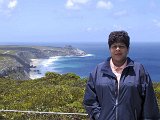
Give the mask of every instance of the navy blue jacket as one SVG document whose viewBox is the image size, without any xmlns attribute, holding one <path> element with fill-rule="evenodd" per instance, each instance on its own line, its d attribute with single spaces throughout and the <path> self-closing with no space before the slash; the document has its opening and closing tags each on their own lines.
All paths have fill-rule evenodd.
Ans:
<svg viewBox="0 0 160 120">
<path fill-rule="evenodd" d="M 116 77 L 112 71 L 110 65 L 110 58 L 108 58 L 108 60 L 104 62 L 97 65 L 96 69 L 91 73 L 88 81 L 86 87 L 86 89 L 84 97 L 84 102 L 85 108 L 91 119 L 96 120 L 160 120 L 160 116 L 158 107 L 151 80 L 149 74 L 147 73 L 142 65 L 133 61 L 129 58 L 127 58 L 127 65 L 124 69 L 121 76 L 119 86 L 119 90 L 118 88 L 118 84 L 116 78 Z"/>
</svg>

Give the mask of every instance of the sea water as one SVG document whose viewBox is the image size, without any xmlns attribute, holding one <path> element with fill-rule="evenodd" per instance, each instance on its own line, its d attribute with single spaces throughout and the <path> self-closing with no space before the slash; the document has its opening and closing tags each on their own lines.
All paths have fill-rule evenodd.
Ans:
<svg viewBox="0 0 160 120">
<path fill-rule="evenodd" d="M 32 78 L 36 77 L 40 77 L 44 76 L 47 71 L 56 72 L 62 74 L 70 72 L 75 73 L 80 76 L 83 77 L 88 77 L 90 72 L 96 67 L 96 65 L 106 60 L 110 55 L 107 43 L 70 43 L 72 46 L 80 49 L 85 51 L 88 54 L 85 56 L 64 56 L 66 57 L 60 56 L 52 57 L 49 59 L 41 60 L 41 64 L 38 65 L 36 69 L 40 70 L 39 71 L 39 73 L 35 72 L 33 76 L 32 74 Z M 149 73 L 153 81 L 160 82 L 160 43 L 131 43 L 128 56 L 133 60 L 134 60 L 143 64 L 146 69 Z M 63 44 L 56 44 L 59 46 L 63 46 Z M 54 46 L 55 46 L 54 42 L 53 45 Z"/>
</svg>

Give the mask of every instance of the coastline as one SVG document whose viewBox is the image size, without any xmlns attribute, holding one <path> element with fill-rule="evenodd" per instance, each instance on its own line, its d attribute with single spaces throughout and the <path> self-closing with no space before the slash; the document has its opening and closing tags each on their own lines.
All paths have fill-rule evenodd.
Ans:
<svg viewBox="0 0 160 120">
<path fill-rule="evenodd" d="M 49 71 L 54 71 L 54 68 L 53 67 L 49 67 L 52 63 L 53 65 L 55 61 L 60 60 L 58 59 L 62 56 L 53 56 L 55 57 L 51 57 L 48 59 L 31 59 L 30 65 L 34 66 L 34 68 L 31 68 L 29 74 L 30 79 L 35 79 L 39 78 L 44 77 L 45 73 Z"/>
<path fill-rule="evenodd" d="M 19 80 L 23 80 L 39 78 L 45 76 L 45 73 L 49 71 L 54 72 L 55 72 L 54 68 L 58 69 L 59 65 L 55 66 L 53 62 L 60 58 L 58 57 L 61 56 L 82 56 L 87 54 L 86 52 L 77 48 L 73 47 L 70 45 L 66 45 L 63 47 L 56 47 L 52 45 L 48 44 L 47 46 L 31 45 L 1 45 L 0 48 L 1 52 L 0 53 L 1 60 L 0 58 L 1 65 L 0 63 L 0 76 L 3 77 L 9 77 L 13 79 Z M 59 70 L 62 71 L 64 70 Z"/>
<path fill-rule="evenodd" d="M 43 59 L 31 59 L 30 65 L 35 67 L 31 68 L 30 67 L 29 77 L 30 79 L 34 79 L 42 77 L 42 75 L 41 77 L 38 73 L 37 65 L 38 67 L 43 61 Z"/>
<path fill-rule="evenodd" d="M 59 73 L 60 71 L 55 70 L 56 66 L 54 66 L 54 62 L 58 61 L 62 58 L 67 57 L 71 58 L 74 57 L 87 57 L 94 56 L 94 54 L 86 54 L 88 55 L 78 56 L 56 56 L 50 57 L 47 59 L 31 59 L 31 61 L 30 65 L 35 66 L 35 67 L 30 69 L 31 71 L 30 70 L 29 75 L 30 79 L 35 79 L 39 78 L 44 77 L 46 72 L 50 71 L 51 72 L 57 72 Z"/>
</svg>

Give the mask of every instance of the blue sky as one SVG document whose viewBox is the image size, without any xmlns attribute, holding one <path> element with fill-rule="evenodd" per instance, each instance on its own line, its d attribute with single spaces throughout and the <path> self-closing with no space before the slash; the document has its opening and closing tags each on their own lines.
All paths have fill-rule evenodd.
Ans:
<svg viewBox="0 0 160 120">
<path fill-rule="evenodd" d="M 98 0 L 0 0 L 0 42 L 63 42 L 106 42 L 108 37 L 109 33 L 114 30 L 125 30 L 129 33 L 132 42 L 160 42 L 160 0 Z"/>
</svg>

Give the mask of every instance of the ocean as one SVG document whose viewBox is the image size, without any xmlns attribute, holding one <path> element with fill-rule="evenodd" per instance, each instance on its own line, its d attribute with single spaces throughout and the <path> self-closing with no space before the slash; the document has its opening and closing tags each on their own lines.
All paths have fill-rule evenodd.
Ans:
<svg viewBox="0 0 160 120">
<path fill-rule="evenodd" d="M 70 57 L 72 56 L 61 57 L 63 56 L 51 57 L 50 59 L 40 60 L 37 62 L 41 64 L 38 64 L 36 69 L 40 71 L 39 72 L 31 73 L 31 78 L 35 78 L 44 76 L 47 71 L 56 72 L 62 74 L 70 72 L 76 73 L 78 75 L 82 77 L 88 77 L 90 72 L 96 67 L 96 65 L 106 60 L 110 55 L 107 43 L 66 43 L 68 44 L 85 51 L 87 54 L 86 56 L 82 56 L 78 57 L 74 56 Z M 143 64 L 146 69 L 149 73 L 153 81 L 158 82 L 160 82 L 160 43 L 131 43 L 130 48 L 130 50 L 128 56 L 129 57 L 133 60 L 134 60 Z M 63 47 L 64 43 L 58 44 L 59 43 L 54 44 L 53 42 L 53 46 L 58 46 Z M 51 45 L 52 44 L 48 44 L 49 45 Z M 47 43 L 45 44 L 46 45 L 47 45 Z"/>
</svg>

